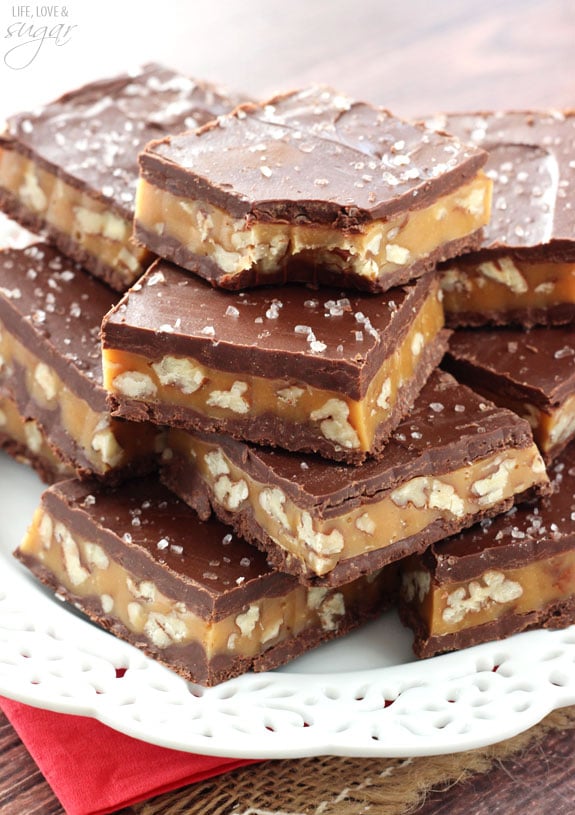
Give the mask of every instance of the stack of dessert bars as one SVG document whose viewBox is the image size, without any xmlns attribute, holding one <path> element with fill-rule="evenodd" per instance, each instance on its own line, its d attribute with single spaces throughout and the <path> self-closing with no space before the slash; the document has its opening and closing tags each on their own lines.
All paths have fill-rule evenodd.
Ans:
<svg viewBox="0 0 575 815">
<path fill-rule="evenodd" d="M 0 440 L 7 451 L 31 462 L 49 486 L 16 555 L 37 577 L 101 625 L 192 681 L 210 686 L 246 671 L 273 668 L 395 606 L 415 632 L 415 652 L 427 656 L 537 625 L 566 625 L 573 620 L 574 456 L 567 443 L 575 432 L 572 321 L 575 259 L 573 226 L 556 214 L 573 172 L 573 121 L 568 117 L 451 117 L 444 123 L 411 124 L 384 110 L 317 87 L 253 103 L 151 64 L 136 73 L 82 87 L 33 114 L 14 115 L 0 139 L 0 205 L 9 216 L 43 236 L 29 247 L 0 252 Z"/>
</svg>

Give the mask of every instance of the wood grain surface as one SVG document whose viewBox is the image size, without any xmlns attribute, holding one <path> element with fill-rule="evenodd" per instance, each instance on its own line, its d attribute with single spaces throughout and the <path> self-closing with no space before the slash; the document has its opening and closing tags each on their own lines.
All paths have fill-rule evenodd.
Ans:
<svg viewBox="0 0 575 815">
<path fill-rule="evenodd" d="M 246 4 L 231 0 L 172 0 L 157 10 L 157 47 L 147 58 L 162 60 L 187 73 L 219 82 L 259 97 L 313 82 L 330 84 L 355 97 L 379 103 L 404 116 L 416 116 L 443 110 L 575 107 L 575 4 L 570 0 L 502 0 L 479 3 L 463 0 L 324 0 L 292 0 L 288 3 L 258 0 Z M 575 755 L 572 731 L 550 732 L 542 742 L 480 776 L 429 795 L 419 815 L 571 815 L 575 810 Z M 60 815 L 64 812 L 10 725 L 0 714 L 0 814 L 5 815 Z M 157 806 L 123 811 L 136 813 L 187 812 L 191 810 Z"/>
</svg>

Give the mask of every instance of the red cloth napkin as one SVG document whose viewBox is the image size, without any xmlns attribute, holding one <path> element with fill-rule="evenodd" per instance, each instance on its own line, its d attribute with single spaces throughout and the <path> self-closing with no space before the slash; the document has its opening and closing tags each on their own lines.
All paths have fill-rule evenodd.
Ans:
<svg viewBox="0 0 575 815">
<path fill-rule="evenodd" d="M 104 815 L 159 794 L 223 773 L 253 762 L 242 760 L 198 755 L 154 746 L 122 734 L 90 718 L 61 714 L 32 707 L 0 697 L 0 706 L 32 756 L 68 815 Z"/>
</svg>

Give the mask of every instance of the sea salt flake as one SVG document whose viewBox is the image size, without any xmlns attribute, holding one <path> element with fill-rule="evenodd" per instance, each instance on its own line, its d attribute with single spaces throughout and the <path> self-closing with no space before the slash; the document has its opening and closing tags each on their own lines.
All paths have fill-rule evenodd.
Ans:
<svg viewBox="0 0 575 815">
<path fill-rule="evenodd" d="M 148 287 L 156 285 L 165 282 L 165 277 L 162 271 L 157 271 L 150 275 L 147 281 L 147 285 Z"/>
</svg>

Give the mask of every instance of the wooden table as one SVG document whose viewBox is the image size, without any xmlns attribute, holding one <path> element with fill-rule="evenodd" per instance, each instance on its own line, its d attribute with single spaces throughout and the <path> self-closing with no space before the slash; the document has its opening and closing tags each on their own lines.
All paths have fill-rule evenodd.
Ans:
<svg viewBox="0 0 575 815">
<path fill-rule="evenodd" d="M 167 0 L 153 19 L 145 3 L 138 4 L 143 21 L 140 28 L 129 27 L 120 34 L 131 59 L 158 59 L 198 77 L 208 78 L 260 97 L 313 82 L 330 84 L 353 96 L 379 103 L 404 116 L 415 116 L 441 110 L 552 107 L 575 106 L 575 4 L 570 0 L 503 0 L 478 4 L 461 0 L 357 0 L 294 0 L 281 4 L 266 0 L 210 2 L 203 0 Z M 548 735 L 539 746 L 473 782 L 430 796 L 419 815 L 502 813 L 506 815 L 566 815 L 575 811 L 575 754 L 572 730 Z M 63 811 L 10 726 L 0 715 L 0 811 L 5 815 L 60 815 Z M 123 51 L 107 43 L 115 71 Z M 0 11 L 0 28 L 7 22 Z"/>
</svg>

